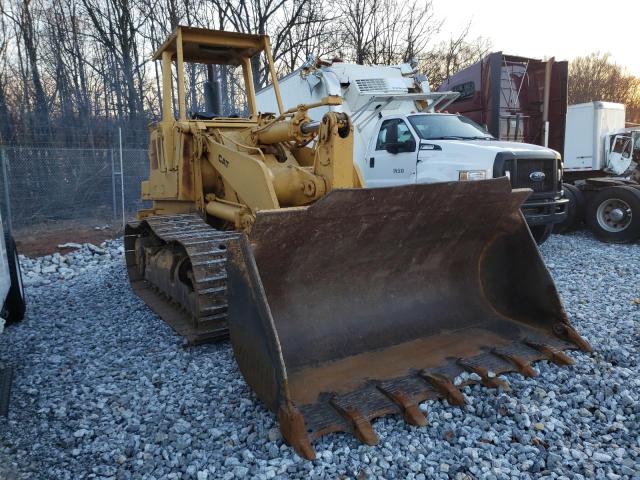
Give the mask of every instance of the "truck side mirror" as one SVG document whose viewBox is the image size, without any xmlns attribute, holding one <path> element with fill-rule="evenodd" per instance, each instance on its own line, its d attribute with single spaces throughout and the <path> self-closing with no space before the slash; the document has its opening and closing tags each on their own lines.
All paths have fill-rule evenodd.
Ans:
<svg viewBox="0 0 640 480">
<path fill-rule="evenodd" d="M 441 146 L 436 144 L 429 143 L 423 140 L 420 143 L 420 150 L 428 150 L 433 151 L 438 150 L 442 150 Z"/>
<path fill-rule="evenodd" d="M 415 140 L 411 139 L 403 143 L 403 151 L 406 152 L 414 152 L 416 149 L 416 144 Z"/>
</svg>

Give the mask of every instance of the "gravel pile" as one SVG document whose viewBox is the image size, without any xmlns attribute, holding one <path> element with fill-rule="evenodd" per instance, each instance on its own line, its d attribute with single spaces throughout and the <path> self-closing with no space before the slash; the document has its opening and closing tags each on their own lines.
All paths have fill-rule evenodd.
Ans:
<svg viewBox="0 0 640 480">
<path fill-rule="evenodd" d="M 55 253 L 37 258 L 30 258 L 20 255 L 20 260 L 23 271 L 23 279 L 25 286 L 39 286 L 46 285 L 59 280 L 68 280 L 78 275 L 95 269 L 122 257 L 124 250 L 122 242 L 115 240 L 107 240 L 99 246 L 89 243 L 80 244 L 76 243 L 67 243 L 59 245 L 59 249 L 72 250 L 66 254 Z"/>
<path fill-rule="evenodd" d="M 130 292 L 118 242 L 105 244 L 106 253 L 85 252 L 58 265 L 57 272 L 43 273 L 47 260 L 24 260 L 25 270 L 40 265 L 38 276 L 50 283 L 32 282 L 28 289 L 30 303 L 27 320 L 0 335 L 0 357 L 12 359 L 17 368 L 9 420 L 0 420 L 0 474 L 32 479 L 127 478 L 185 478 L 201 480 L 217 478 L 367 478 L 448 479 L 572 478 L 625 479 L 640 478 L 640 334 L 639 245 L 606 245 L 583 233 L 553 237 L 541 248 L 564 300 L 565 308 L 580 333 L 596 348 L 595 354 L 568 353 L 576 362 L 575 367 L 562 368 L 543 362 L 536 365 L 541 375 L 531 380 L 514 373 L 506 377 L 513 391 L 506 393 L 475 386 L 464 389 L 469 404 L 462 410 L 437 400 L 422 404 L 431 424 L 425 428 L 410 427 L 399 417 L 385 417 L 373 423 L 381 441 L 378 447 L 367 447 L 346 434 L 328 435 L 315 445 L 319 458 L 312 462 L 300 459 L 281 439 L 274 416 L 257 403 L 238 370 L 228 343 L 189 348 Z M 65 264 L 76 273 L 65 278 Z"/>
</svg>

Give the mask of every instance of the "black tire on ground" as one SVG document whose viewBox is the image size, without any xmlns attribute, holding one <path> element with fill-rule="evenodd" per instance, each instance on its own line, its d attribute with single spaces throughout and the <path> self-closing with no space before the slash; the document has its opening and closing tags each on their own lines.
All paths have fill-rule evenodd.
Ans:
<svg viewBox="0 0 640 480">
<path fill-rule="evenodd" d="M 18 260 L 18 254 L 14 239 L 9 235 L 5 233 L 5 241 L 9 271 L 10 274 L 11 286 L 4 304 L 3 311 L 4 317 L 9 324 L 21 321 L 24 317 L 26 309 L 26 302 L 19 261 Z"/>
<path fill-rule="evenodd" d="M 628 243 L 640 238 L 640 189 L 627 186 L 617 186 L 603 189 L 591 198 L 588 204 L 585 220 L 589 228 L 599 240 L 611 243 Z"/>
<path fill-rule="evenodd" d="M 565 193 L 565 198 L 569 199 L 568 211 L 566 219 L 562 222 L 555 225 L 554 224 L 553 233 L 564 233 L 578 229 L 581 225 L 584 218 L 584 215 L 586 203 L 584 195 L 580 189 L 573 185 L 564 183 L 563 186 Z"/>
<path fill-rule="evenodd" d="M 553 225 L 536 225 L 534 226 L 529 226 L 531 232 L 533 237 L 538 245 L 542 245 L 550 236 L 553 230 Z"/>
</svg>

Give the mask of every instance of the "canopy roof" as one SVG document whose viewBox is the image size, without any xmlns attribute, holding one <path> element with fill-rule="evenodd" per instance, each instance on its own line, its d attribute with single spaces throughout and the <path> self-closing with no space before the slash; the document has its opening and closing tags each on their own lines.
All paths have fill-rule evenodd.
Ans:
<svg viewBox="0 0 640 480">
<path fill-rule="evenodd" d="M 177 53 L 179 39 L 181 36 L 183 55 L 184 62 L 198 63 L 227 64 L 235 65 L 240 64 L 242 58 L 249 58 L 265 49 L 267 36 L 258 35 L 182 26 L 178 26 L 171 35 L 153 55 L 153 60 L 161 60 L 163 51 L 170 52 L 173 56 Z"/>
</svg>

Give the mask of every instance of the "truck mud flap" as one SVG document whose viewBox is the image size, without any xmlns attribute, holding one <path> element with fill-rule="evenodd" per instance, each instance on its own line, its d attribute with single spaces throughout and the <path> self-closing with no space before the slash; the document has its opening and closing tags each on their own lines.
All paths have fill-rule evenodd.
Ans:
<svg viewBox="0 0 640 480">
<path fill-rule="evenodd" d="M 417 405 L 425 400 L 440 397 L 460 406 L 465 401 L 456 378 L 472 378 L 491 388 L 507 386 L 497 375 L 511 370 L 534 377 L 531 363 L 544 358 L 559 364 L 571 364 L 563 349 L 591 350 L 589 344 L 579 336 L 567 319 L 553 282 L 519 210 L 530 190 L 513 190 L 505 178 L 485 181 L 334 191 L 310 207 L 259 212 L 250 235 L 228 243 L 228 319 L 235 356 L 246 381 L 270 410 L 276 412 L 284 438 L 305 458 L 314 459 L 313 441 L 330 432 L 350 432 L 368 445 L 379 442 L 370 420 L 385 414 L 398 413 L 411 425 L 426 425 L 427 418 Z"/>
</svg>

